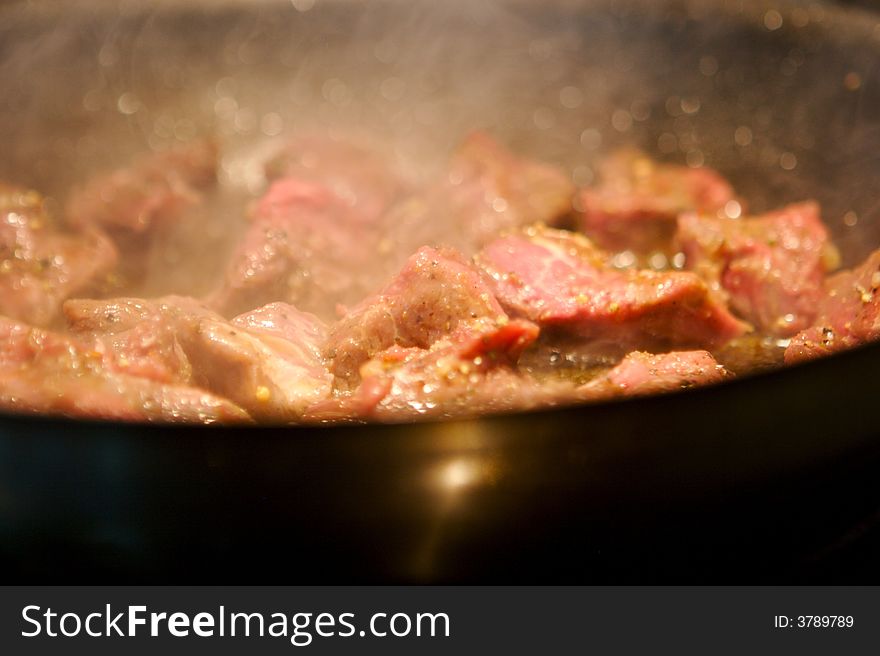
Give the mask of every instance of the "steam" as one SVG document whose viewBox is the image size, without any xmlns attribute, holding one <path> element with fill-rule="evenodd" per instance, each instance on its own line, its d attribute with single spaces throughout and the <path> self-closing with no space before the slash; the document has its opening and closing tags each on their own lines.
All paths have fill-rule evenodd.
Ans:
<svg viewBox="0 0 880 656">
<path fill-rule="evenodd" d="M 261 163 L 283 140 L 300 133 L 366 137 L 388 151 L 401 172 L 418 181 L 437 171 L 461 136 L 474 129 L 486 129 L 516 151 L 563 165 L 580 186 L 592 183 L 596 158 L 614 147 L 634 144 L 662 158 L 697 166 L 715 166 L 730 176 L 755 211 L 817 195 L 850 263 L 880 240 L 880 233 L 867 231 L 879 209 L 869 172 L 876 168 L 880 126 L 872 74 L 877 44 L 845 51 L 834 25 L 850 27 L 842 13 L 796 3 L 723 3 L 723 8 L 701 2 L 525 2 L 489 0 L 347 2 L 338 0 L 122 2 L 46 3 L 0 9 L 0 76 L 5 81 L 0 118 L 6 136 L 0 176 L 63 199 L 68 189 L 98 171 L 124 164 L 133 154 L 159 148 L 203 134 L 217 134 L 223 145 L 219 196 L 204 209 L 205 230 L 182 234 L 155 254 L 153 270 L 137 292 L 154 294 L 172 291 L 199 293 L 218 275 L 241 228 L 245 204 L 264 187 Z"/>
</svg>

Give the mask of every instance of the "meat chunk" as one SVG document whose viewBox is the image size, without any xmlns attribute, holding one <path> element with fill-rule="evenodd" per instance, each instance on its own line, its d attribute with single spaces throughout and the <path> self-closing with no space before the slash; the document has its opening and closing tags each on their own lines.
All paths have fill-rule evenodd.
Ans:
<svg viewBox="0 0 880 656">
<path fill-rule="evenodd" d="M 677 240 L 686 256 L 686 267 L 696 272 L 716 290 L 720 290 L 734 311 L 761 330 L 780 337 L 789 336 L 811 325 L 822 294 L 822 286 L 825 272 L 836 266 L 837 256 L 819 216 L 819 206 L 814 201 L 792 205 L 780 210 L 752 218 L 735 219 L 689 213 L 679 216 Z"/>
<path fill-rule="evenodd" d="M 302 136 L 291 141 L 267 163 L 265 169 L 267 178 L 273 181 L 284 178 L 291 178 L 323 187 L 352 207 L 357 207 L 357 213 L 366 223 L 374 223 L 407 188 L 401 176 L 397 175 L 389 159 L 375 147 L 353 140 L 343 140 L 313 136 Z"/>
<path fill-rule="evenodd" d="M 246 412 L 233 403 L 197 388 L 178 384 L 166 384 L 130 375 L 115 368 L 113 361 L 74 338 L 28 326 L 5 318 L 0 318 L 0 406 L 4 411 L 47 414 L 59 414 L 73 417 L 136 421 L 211 423 L 237 423 L 250 421 Z"/>
<path fill-rule="evenodd" d="M 226 316 L 232 316 L 274 301 L 286 301 L 328 320 L 335 317 L 337 306 L 355 303 L 376 289 L 389 272 L 382 256 L 383 227 L 380 218 L 406 186 L 401 178 L 377 151 L 328 139 L 302 138 L 293 142 L 266 167 L 273 183 L 251 212 L 251 223 L 226 272 L 224 283 L 209 299 L 209 304 Z"/>
<path fill-rule="evenodd" d="M 505 309 L 514 315 L 534 321 L 544 328 L 575 336 L 595 344 L 596 351 L 621 354 L 632 349 L 668 350 L 672 348 L 715 348 L 746 331 L 746 326 L 737 320 L 714 297 L 704 282 L 695 273 L 616 270 L 608 265 L 608 256 L 581 235 L 538 226 L 504 236 L 491 243 L 477 256 L 476 261 L 490 277 L 493 291 Z"/>
<path fill-rule="evenodd" d="M 453 244 L 471 251 L 500 228 L 540 219 L 551 221 L 569 210 L 572 188 L 560 170 L 516 157 L 484 135 L 474 135 L 460 148 L 443 179 L 424 192 L 408 196 L 389 209 L 392 201 L 400 197 L 406 187 L 391 171 L 357 148 L 298 142 L 268 167 L 271 174 L 278 176 L 252 212 L 252 222 L 227 271 L 223 285 L 207 302 L 226 316 L 233 315 L 273 301 L 284 300 L 330 321 L 340 306 L 350 306 L 376 290 L 382 281 L 398 269 L 409 255 L 423 245 Z"/>
<path fill-rule="evenodd" d="M 353 393 L 340 395 L 310 408 L 306 416 L 314 421 L 347 418 L 404 421 L 422 417 L 444 417 L 527 408 L 563 400 L 556 386 L 542 386 L 516 372 L 514 366 L 522 351 L 535 340 L 539 331 L 535 325 L 524 321 L 512 321 L 486 332 L 466 335 L 462 332 L 439 339 L 429 348 L 393 346 L 379 353 L 360 367 L 362 382 Z M 570 397 L 574 388 L 566 387 Z"/>
<path fill-rule="evenodd" d="M 66 209 L 68 222 L 76 226 L 99 226 L 115 238 L 128 238 L 145 233 L 155 226 L 177 219 L 184 210 L 199 200 L 201 190 L 211 185 L 216 180 L 217 146 L 210 139 L 190 143 L 180 147 L 146 155 L 127 167 L 96 177 L 70 196 Z"/>
<path fill-rule="evenodd" d="M 266 305 L 250 312 L 239 316 L 232 320 L 233 324 L 258 334 L 300 343 L 304 350 L 303 357 L 318 361 L 321 357 L 321 345 L 327 340 L 327 326 L 313 315 L 299 310 L 291 305 L 279 302 Z"/>
<path fill-rule="evenodd" d="M 328 397 L 332 390 L 333 379 L 323 362 L 320 346 L 326 337 L 326 328 L 316 316 L 300 312 L 288 304 L 276 303 L 228 322 L 221 320 L 205 320 L 200 323 L 196 339 L 187 344 L 187 352 L 193 364 L 195 379 L 211 389 L 236 401 L 257 419 L 278 422 L 288 422 L 298 419 L 309 406 Z"/>
<path fill-rule="evenodd" d="M 229 322 L 191 298 L 165 297 L 157 300 L 117 299 L 109 301 L 70 301 L 64 306 L 72 330 L 89 339 L 96 351 L 107 355 L 118 369 L 155 380 L 194 384 L 231 399 L 256 418 L 276 422 L 293 420 L 309 405 L 329 395 L 332 379 L 321 358 L 320 345 L 324 342 L 326 329 L 317 318 L 284 304 L 274 304 Z"/>
<path fill-rule="evenodd" d="M 293 178 L 282 178 L 274 183 L 255 208 L 251 223 L 242 242 L 233 255 L 222 285 L 207 301 L 211 306 L 227 316 L 241 313 L 274 301 L 289 302 L 327 319 L 334 317 L 337 305 L 356 302 L 372 291 L 381 279 L 374 272 L 382 268 L 376 261 L 378 234 L 374 219 L 323 186 Z"/>
<path fill-rule="evenodd" d="M 685 389 L 719 382 L 730 375 L 707 351 L 686 351 L 666 353 L 657 355 L 643 352 L 633 352 L 627 355 L 622 362 L 608 372 L 600 376 L 580 388 L 579 392 L 585 399 L 601 399 L 617 396 L 629 396 L 649 394 Z"/>
<path fill-rule="evenodd" d="M 80 339 L 91 345 L 92 349 L 112 359 L 115 368 L 130 374 L 163 382 L 192 383 L 192 367 L 184 347 L 187 342 L 194 340 L 201 319 L 217 317 L 196 300 L 187 297 L 169 296 L 158 299 L 120 298 L 105 300 L 77 299 L 67 301 L 64 305 L 64 314 L 70 330 Z"/>
<path fill-rule="evenodd" d="M 563 171 L 555 166 L 515 155 L 485 133 L 470 134 L 453 156 L 447 178 L 449 184 L 462 190 L 455 200 L 461 215 L 461 227 L 471 235 L 470 245 L 480 247 L 500 231 L 539 221 L 550 223 L 571 212 L 574 187 Z"/>
<path fill-rule="evenodd" d="M 792 363 L 810 359 L 853 347 L 880 338 L 880 250 L 876 250 L 862 264 L 851 270 L 842 271 L 828 278 L 825 283 L 824 294 L 818 304 L 818 311 L 814 325 L 793 337 L 785 352 L 785 363 Z"/>
<path fill-rule="evenodd" d="M 389 239 L 408 253 L 423 245 L 444 245 L 453 247 L 467 254 L 472 254 L 501 231 L 539 221 L 551 224 L 571 213 L 574 186 L 562 170 L 554 166 L 515 155 L 485 133 L 476 132 L 467 137 L 452 157 L 448 168 L 441 177 L 420 194 L 411 197 L 397 206 L 387 217 Z"/>
<path fill-rule="evenodd" d="M 53 224 L 44 207 L 43 200 L 36 192 L 0 185 L 0 313 L 39 326 L 48 326 L 56 318 L 62 302 L 71 295 L 83 293 L 98 288 L 116 264 L 116 252 L 112 243 L 98 231 L 91 229 L 75 232 L 63 230 Z"/>
<path fill-rule="evenodd" d="M 326 350 L 331 370 L 343 388 L 358 382 L 360 365 L 380 352 L 394 346 L 426 349 L 440 339 L 455 332 L 479 335 L 507 322 L 507 317 L 481 275 L 458 253 L 449 249 L 439 250 L 424 246 L 410 258 L 396 277 L 377 295 L 364 300 L 331 329 Z"/>
<path fill-rule="evenodd" d="M 723 209 L 726 204 L 734 199 L 733 187 L 716 172 L 707 168 L 693 168 L 656 162 L 638 150 L 624 149 L 608 157 L 599 166 L 599 185 L 583 190 L 576 199 L 577 215 L 580 227 L 600 247 L 615 251 L 627 249 L 642 254 L 655 250 L 664 251 L 668 249 L 676 228 L 675 222 L 678 215 L 689 210 L 715 214 Z"/>
</svg>

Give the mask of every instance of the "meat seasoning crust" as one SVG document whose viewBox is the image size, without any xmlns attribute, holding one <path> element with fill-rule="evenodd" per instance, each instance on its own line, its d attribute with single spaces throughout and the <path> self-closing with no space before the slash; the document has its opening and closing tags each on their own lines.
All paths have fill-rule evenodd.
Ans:
<svg viewBox="0 0 880 656">
<path fill-rule="evenodd" d="M 0 410 L 116 420 L 208 423 L 390 421 L 454 417 L 677 391 L 721 382 L 733 374 L 718 362 L 735 363 L 737 373 L 778 361 L 795 363 L 880 338 L 880 250 L 855 268 L 832 275 L 838 258 L 815 202 L 805 200 L 759 216 L 744 215 L 745 202 L 716 171 L 659 163 L 632 148 L 610 154 L 600 166 L 597 185 L 577 190 L 564 169 L 514 153 L 485 133 L 472 133 L 451 154 L 447 167 L 417 182 L 383 148 L 363 139 L 301 135 L 283 144 L 265 165 L 266 191 L 241 208 L 241 238 L 231 246 L 224 273 L 204 296 L 170 295 L 144 299 L 128 291 L 145 272 L 144 244 L 162 244 L 162 233 L 187 220 L 197 236 L 207 213 L 191 211 L 213 193 L 219 154 L 215 141 L 203 140 L 144 156 L 128 166 L 97 176 L 71 192 L 58 219 L 35 191 L 0 184 Z"/>
</svg>

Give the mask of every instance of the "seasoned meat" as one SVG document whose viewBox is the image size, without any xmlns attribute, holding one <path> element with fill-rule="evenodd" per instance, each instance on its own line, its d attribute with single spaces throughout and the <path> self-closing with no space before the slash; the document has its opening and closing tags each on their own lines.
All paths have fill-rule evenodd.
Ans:
<svg viewBox="0 0 880 656">
<path fill-rule="evenodd" d="M 581 191 L 576 200 L 577 216 L 580 227 L 599 246 L 615 252 L 626 249 L 642 254 L 655 250 L 668 251 L 675 229 L 677 215 L 690 210 L 713 214 L 723 209 L 728 202 L 734 200 L 733 189 L 720 175 L 708 168 L 693 168 L 655 162 L 642 152 L 632 149 L 624 149 L 608 157 L 599 166 L 597 186 Z"/>
<path fill-rule="evenodd" d="M 527 318 L 547 328 L 594 342 L 597 351 L 622 354 L 631 349 L 666 350 L 670 348 L 718 347 L 747 330 L 714 297 L 705 283 L 695 274 L 688 272 L 619 271 L 609 266 L 607 254 L 597 249 L 584 236 L 537 226 L 498 238 L 481 251 L 475 260 L 490 277 L 492 289 L 502 304 L 512 315 Z"/>
<path fill-rule="evenodd" d="M 198 216 L 192 210 L 204 200 L 204 193 L 216 180 L 217 148 L 213 141 L 205 140 L 190 143 L 176 148 L 143 156 L 128 166 L 93 178 L 69 196 L 65 208 L 67 223 L 79 227 L 88 226 L 99 229 L 110 237 L 122 255 L 116 274 L 120 287 L 143 280 L 171 245 L 176 244 L 180 235 L 187 231 L 203 233 L 200 225 L 198 229 L 183 219 Z"/>
<path fill-rule="evenodd" d="M 97 230 L 87 228 L 77 233 L 62 229 L 55 224 L 45 210 L 42 198 L 35 192 L 0 184 L 0 313 L 39 326 L 48 326 L 56 318 L 62 302 L 71 295 L 83 293 L 98 288 L 116 264 L 116 252 L 112 243 Z"/>
<path fill-rule="evenodd" d="M 76 339 L 57 333 L 36 328 L 5 318 L 0 318 L 0 407 L 5 411 L 63 415 L 75 417 L 141 421 L 207 423 L 223 422 L 228 423 L 250 421 L 247 413 L 235 404 L 198 388 L 177 384 L 167 384 L 131 375 L 116 368 L 114 361 Z"/>
<path fill-rule="evenodd" d="M 303 357 L 317 361 L 321 359 L 321 345 L 327 340 L 327 326 L 313 315 L 299 310 L 291 305 L 279 302 L 269 304 L 234 318 L 231 323 L 254 333 L 286 340 L 292 342 L 300 342 L 303 349 Z"/>
<path fill-rule="evenodd" d="M 818 311 L 814 325 L 794 336 L 785 352 L 785 363 L 791 363 L 810 359 L 849 348 L 880 338 L 880 250 L 876 250 L 857 268 L 840 272 L 827 279 L 824 288 L 825 293 L 818 303 Z"/>
<path fill-rule="evenodd" d="M 308 406 L 328 397 L 331 393 L 333 379 L 323 362 L 320 347 L 325 338 L 326 328 L 316 316 L 300 312 L 288 304 L 276 303 L 239 317 L 230 322 L 216 319 L 200 321 L 196 338 L 185 345 L 193 367 L 195 379 L 210 389 L 237 402 L 255 418 L 275 422 L 293 421 L 300 417 Z"/>
<path fill-rule="evenodd" d="M 538 328 L 530 322 L 515 320 L 478 334 L 461 331 L 437 340 L 428 348 L 391 346 L 362 365 L 360 386 L 351 394 L 343 394 L 309 409 L 307 417 L 314 420 L 325 420 L 347 418 L 404 421 L 420 417 L 449 417 L 475 413 L 527 408 L 564 400 L 560 395 L 561 385 L 544 387 L 516 372 L 514 366 L 521 352 L 537 338 Z M 571 394 L 573 387 L 564 387 Z"/>
<path fill-rule="evenodd" d="M 453 333 L 482 334 L 507 322 L 507 317 L 479 272 L 457 252 L 423 247 L 409 259 L 397 276 L 377 295 L 366 299 L 331 328 L 326 350 L 331 370 L 342 387 L 357 383 L 360 366 L 378 353 L 392 346 L 428 348 L 438 340 Z"/>
<path fill-rule="evenodd" d="M 515 154 L 484 133 L 473 133 L 453 152 L 443 172 L 418 186 L 383 149 L 356 140 L 305 136 L 288 141 L 264 167 L 269 187 L 240 214 L 247 221 L 221 280 L 201 299 L 182 296 L 134 297 L 160 285 L 147 266 L 163 264 L 162 281 L 189 280 L 188 270 L 213 267 L 213 239 L 200 221 L 179 221 L 215 180 L 218 154 L 213 141 L 200 141 L 139 159 L 130 166 L 97 178 L 69 196 L 66 227 L 55 226 L 37 193 L 0 186 L 0 410 L 144 421 L 241 422 L 405 421 L 527 409 L 684 389 L 782 363 L 797 361 L 880 338 L 880 250 L 859 267 L 825 279 L 837 259 L 815 203 L 805 201 L 761 216 L 739 218 L 744 205 L 715 171 L 657 163 L 635 150 L 617 152 L 601 164 L 597 186 L 576 192 L 565 170 Z M 203 209 L 224 205 L 231 197 L 220 190 Z M 572 221 L 577 221 L 581 232 L 555 229 Z M 62 314 L 68 331 L 51 330 Z M 194 241 L 192 257 L 182 244 Z"/>
<path fill-rule="evenodd" d="M 193 374 L 191 365 L 183 344 L 194 339 L 200 320 L 217 316 L 194 299 L 176 296 L 169 296 L 158 299 L 120 298 L 105 300 L 75 299 L 64 303 L 64 314 L 71 332 L 91 345 L 94 350 L 113 358 L 115 367 L 130 374 L 163 382 L 191 383 Z"/>
<path fill-rule="evenodd" d="M 146 155 L 127 167 L 96 177 L 70 196 L 66 209 L 68 222 L 76 226 L 99 226 L 116 238 L 128 238 L 145 233 L 155 226 L 178 218 L 184 209 L 199 201 L 201 190 L 213 184 L 216 178 L 217 146 L 213 141 L 205 140 L 190 143 L 180 147 Z"/>
<path fill-rule="evenodd" d="M 314 136 L 303 136 L 290 141 L 265 167 L 267 178 L 273 181 L 284 178 L 289 178 L 323 187 L 352 207 L 357 208 L 357 214 L 365 223 L 374 223 L 406 189 L 406 185 L 400 176 L 396 174 L 390 161 L 377 149 L 362 143 Z"/>
<path fill-rule="evenodd" d="M 290 302 L 327 320 L 336 318 L 337 306 L 354 304 L 377 289 L 391 269 L 383 262 L 382 249 L 384 230 L 381 218 L 407 185 L 380 153 L 363 146 L 313 137 L 294 140 L 266 166 L 272 185 L 251 211 L 251 223 L 227 270 L 223 284 L 209 299 L 209 304 L 226 316 L 232 316 L 274 301 Z"/>
<path fill-rule="evenodd" d="M 470 135 L 453 155 L 447 170 L 423 192 L 408 198 L 397 206 L 386 219 L 390 241 L 408 253 L 423 245 L 444 245 L 454 247 L 466 254 L 472 254 L 503 230 L 540 221 L 550 224 L 571 213 L 571 202 L 575 189 L 564 172 L 556 167 L 515 155 L 485 133 L 476 132 Z"/>
<path fill-rule="evenodd" d="M 91 339 L 95 352 L 106 353 L 119 370 L 157 380 L 194 384 L 231 399 L 258 419 L 281 421 L 293 420 L 309 405 L 329 395 L 333 379 L 323 364 L 320 351 L 326 330 L 319 319 L 279 302 L 229 322 L 191 298 L 172 296 L 154 300 L 118 299 L 107 301 L 70 301 L 65 304 L 65 312 L 72 330 Z"/>
<path fill-rule="evenodd" d="M 642 352 L 633 352 L 627 355 L 622 362 L 612 369 L 579 389 L 579 393 L 585 398 L 596 399 L 618 396 L 633 396 L 671 391 L 719 382 L 730 375 L 707 351 L 685 351 L 660 354 L 653 354 Z"/>
<path fill-rule="evenodd" d="M 255 207 L 250 225 L 227 270 L 223 284 L 208 300 L 209 305 L 227 316 L 244 312 L 274 301 L 290 302 L 325 319 L 334 318 L 338 304 L 355 303 L 377 287 L 382 278 L 370 272 L 382 269 L 375 264 L 378 235 L 375 216 L 369 216 L 324 185 L 289 177 L 277 180 Z"/>
<path fill-rule="evenodd" d="M 805 202 L 753 218 L 733 219 L 702 214 L 690 213 L 679 216 L 677 240 L 686 256 L 686 267 L 702 276 L 712 288 L 724 294 L 733 310 L 761 331 L 778 336 L 789 336 L 811 325 L 823 292 L 822 288 L 825 272 L 836 266 L 837 256 L 819 216 L 817 203 Z"/>
</svg>

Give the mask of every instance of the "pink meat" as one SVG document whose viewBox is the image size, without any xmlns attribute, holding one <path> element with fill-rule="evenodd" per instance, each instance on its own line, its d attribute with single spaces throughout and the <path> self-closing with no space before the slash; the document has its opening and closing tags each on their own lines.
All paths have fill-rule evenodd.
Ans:
<svg viewBox="0 0 880 656">
<path fill-rule="evenodd" d="M 327 320 L 336 317 L 337 306 L 356 303 L 379 286 L 387 273 L 383 258 L 383 229 L 380 218 L 403 187 L 400 177 L 373 152 L 327 140 L 305 139 L 294 142 L 268 168 L 273 175 L 279 175 L 253 209 L 249 226 L 243 240 L 233 255 L 222 285 L 208 300 L 209 304 L 227 317 L 276 301 L 290 302 Z"/>
<path fill-rule="evenodd" d="M 539 221 L 551 224 L 571 213 L 571 201 L 575 190 L 572 183 L 560 168 L 516 155 L 484 133 L 476 132 L 467 137 L 453 155 L 446 171 L 426 189 L 397 205 L 386 219 L 390 241 L 396 245 L 395 250 L 409 253 L 423 245 L 444 245 L 456 248 L 466 254 L 473 253 L 503 230 Z"/>
<path fill-rule="evenodd" d="M 477 133 L 464 142 L 441 179 L 422 192 L 403 196 L 406 186 L 380 158 L 360 148 L 312 139 L 295 141 L 268 169 L 274 180 L 265 196 L 254 207 L 251 224 L 228 269 L 223 286 L 208 299 L 211 306 L 228 316 L 277 300 L 290 302 L 327 320 L 333 319 L 339 306 L 347 307 L 375 292 L 381 282 L 398 269 L 412 252 L 425 245 L 457 245 L 469 252 L 502 228 L 538 220 L 552 221 L 570 209 L 571 185 L 560 170 L 517 157 L 486 136 Z"/>
<path fill-rule="evenodd" d="M 250 421 L 246 412 L 232 402 L 191 386 L 161 383 L 147 378 L 136 377 L 116 368 L 112 360 L 75 338 L 36 328 L 0 317 L 0 409 L 12 412 L 66 415 L 73 417 L 117 420 L 204 423 L 237 423 Z"/>
<path fill-rule="evenodd" d="M 325 365 L 321 348 L 326 340 L 327 328 L 317 317 L 284 303 L 274 303 L 237 317 L 230 322 L 218 320 L 204 321 L 199 328 L 199 338 L 189 346 L 189 352 L 197 377 L 213 390 L 234 400 L 248 410 L 255 418 L 277 422 L 295 421 L 307 407 L 328 397 L 332 390 L 333 378 Z"/>
<path fill-rule="evenodd" d="M 35 325 L 46 326 L 52 323 L 57 316 L 61 304 L 67 297 L 99 288 L 116 264 L 117 256 L 113 244 L 97 230 L 91 229 L 75 232 L 63 230 L 55 225 L 45 210 L 42 199 L 37 193 L 0 184 L 0 313 Z"/>
<path fill-rule="evenodd" d="M 386 421 L 406 421 L 422 417 L 443 417 L 535 407 L 562 400 L 555 385 L 543 386 L 516 372 L 515 365 L 522 351 L 537 339 L 538 330 L 535 325 L 524 321 L 515 320 L 480 334 L 465 334 L 461 332 L 436 341 L 430 348 L 391 346 L 363 364 L 360 370 L 361 384 L 351 393 L 344 393 L 310 408 L 306 416 L 311 420 L 350 419 L 378 419 Z"/>
<path fill-rule="evenodd" d="M 811 325 L 821 298 L 824 274 L 836 264 L 836 252 L 830 242 L 816 203 L 808 202 L 788 206 L 784 209 L 753 218 L 733 219 L 693 213 L 685 214 L 679 217 L 677 239 L 686 256 L 686 266 L 704 278 L 713 289 L 722 291 L 734 311 L 762 331 L 778 336 L 789 336 Z"/>
<path fill-rule="evenodd" d="M 375 147 L 352 140 L 345 141 L 311 135 L 294 138 L 266 164 L 266 175 L 271 180 L 291 178 L 326 188 L 330 192 L 358 210 L 357 214 L 369 222 L 375 222 L 407 187 L 400 176 L 396 175 L 389 159 Z"/>
<path fill-rule="evenodd" d="M 228 321 L 191 299 L 182 297 L 165 297 L 157 300 L 117 299 L 109 301 L 72 301 L 65 304 L 65 311 L 72 330 L 89 339 L 95 351 L 105 353 L 114 366 L 129 373 L 158 380 L 197 385 L 232 400 L 258 419 L 275 422 L 294 421 L 307 406 L 330 395 L 332 378 L 323 363 L 320 347 L 326 337 L 326 329 L 317 318 L 280 303 Z"/>
<path fill-rule="evenodd" d="M 315 316 L 309 313 L 303 312 L 291 305 L 279 302 L 266 305 L 234 318 L 231 323 L 255 333 L 293 342 L 301 341 L 304 348 L 309 350 L 309 357 L 320 357 L 320 349 L 317 347 L 327 339 L 327 327 Z"/>
<path fill-rule="evenodd" d="M 793 337 L 785 352 L 785 363 L 791 363 L 811 359 L 856 346 L 880 338 L 880 249 L 870 255 L 862 264 L 851 270 L 842 271 L 828 278 L 825 283 L 824 294 L 818 303 L 816 320 L 813 325 Z"/>
<path fill-rule="evenodd" d="M 720 382 L 730 375 L 707 351 L 684 351 L 656 355 L 643 352 L 633 352 L 627 355 L 622 362 L 608 372 L 591 381 L 579 389 L 579 393 L 586 399 L 594 400 L 617 396 L 631 396 L 658 393 L 683 389 Z"/>
<path fill-rule="evenodd" d="M 331 329 L 326 349 L 331 370 L 343 387 L 356 383 L 363 363 L 392 346 L 428 348 L 435 342 L 455 332 L 466 334 L 484 334 L 507 322 L 507 317 L 481 275 L 458 252 L 423 247 L 409 259 L 397 276 L 378 294 L 365 300 L 353 309 Z"/>
<path fill-rule="evenodd" d="M 119 298 L 103 300 L 77 299 L 67 301 L 63 308 L 69 330 L 94 349 L 112 360 L 114 368 L 129 374 L 162 382 L 192 383 L 192 367 L 183 344 L 195 337 L 200 320 L 216 316 L 193 298 L 170 296 L 158 299 Z"/>
<path fill-rule="evenodd" d="M 68 222 L 76 226 L 96 226 L 105 230 L 115 238 L 130 238 L 135 235 L 140 235 L 163 223 L 176 220 L 183 211 L 199 201 L 201 190 L 213 184 L 216 178 L 217 145 L 209 139 L 190 143 L 180 147 L 143 156 L 131 165 L 94 178 L 83 187 L 75 191 L 68 200 L 66 211 Z"/>
<path fill-rule="evenodd" d="M 618 353 L 635 348 L 657 350 L 700 347 L 714 348 L 745 332 L 746 326 L 732 316 L 697 275 L 687 272 L 619 271 L 608 266 L 608 255 L 597 249 L 582 235 L 540 227 L 534 227 L 524 231 L 511 233 L 492 242 L 477 256 L 476 261 L 490 277 L 492 290 L 505 308 L 514 315 L 526 318 L 546 328 L 593 342 L 599 352 Z"/>
<path fill-rule="evenodd" d="M 689 211 L 716 213 L 734 198 L 733 187 L 716 172 L 707 168 L 693 168 L 656 162 L 637 150 L 627 149 L 616 152 L 601 163 L 599 169 L 599 184 L 580 193 L 576 202 L 580 227 L 594 241 L 602 247 L 614 251 L 628 249 L 638 253 L 667 249 L 674 233 L 676 217 L 681 213 Z"/>
</svg>

